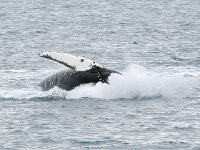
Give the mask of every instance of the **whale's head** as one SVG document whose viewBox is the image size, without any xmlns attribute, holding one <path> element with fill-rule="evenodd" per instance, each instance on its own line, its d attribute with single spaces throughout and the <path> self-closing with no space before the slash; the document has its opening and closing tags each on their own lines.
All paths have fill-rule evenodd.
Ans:
<svg viewBox="0 0 200 150">
<path fill-rule="evenodd" d="M 79 72 L 79 77 L 83 83 L 88 83 L 92 82 L 95 83 L 100 82 L 109 84 L 108 80 L 109 76 L 113 73 L 117 73 L 120 74 L 120 73 L 113 70 L 108 69 L 99 67 L 98 66 L 94 66 L 92 69 L 85 71 L 83 71 Z"/>
</svg>

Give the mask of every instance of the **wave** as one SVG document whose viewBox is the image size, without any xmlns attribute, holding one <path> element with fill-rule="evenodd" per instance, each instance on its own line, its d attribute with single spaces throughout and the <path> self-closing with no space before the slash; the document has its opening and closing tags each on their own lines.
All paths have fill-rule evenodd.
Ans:
<svg viewBox="0 0 200 150">
<path fill-rule="evenodd" d="M 48 91 L 42 91 L 37 88 L 33 89 L 33 88 L 20 89 L 16 90 L 6 89 L 0 91 L 0 97 L 3 98 L 26 99 L 32 99 L 36 98 L 38 99 L 42 98 L 46 99 L 50 99 L 54 97 L 59 97 L 67 99 L 77 99 L 86 97 L 88 98 L 111 99 L 127 99 L 125 98 L 132 99 L 144 99 L 159 98 L 165 96 L 169 97 L 181 94 L 191 83 L 191 78 L 189 78 L 179 74 L 173 74 L 167 75 L 165 74 L 152 72 L 148 70 L 141 66 L 135 65 L 130 65 L 121 73 L 124 75 L 113 74 L 110 76 L 109 81 L 110 84 L 97 83 L 96 85 L 92 84 L 81 85 L 73 90 L 69 91 L 62 90 L 56 87 Z"/>
</svg>

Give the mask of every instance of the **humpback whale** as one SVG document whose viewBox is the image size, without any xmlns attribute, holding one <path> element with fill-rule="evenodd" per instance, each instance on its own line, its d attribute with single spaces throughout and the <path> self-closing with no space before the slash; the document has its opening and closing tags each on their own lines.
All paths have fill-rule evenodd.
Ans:
<svg viewBox="0 0 200 150">
<path fill-rule="evenodd" d="M 40 86 L 42 90 L 46 91 L 56 86 L 64 90 L 65 90 L 69 91 L 82 84 L 93 83 L 95 84 L 99 82 L 109 84 L 108 79 L 109 76 L 113 73 L 122 74 L 118 72 L 110 69 L 105 68 L 99 64 L 94 61 L 87 59 L 84 57 L 78 57 L 67 53 L 49 52 L 44 52 L 38 55 L 41 57 L 46 58 L 57 62 L 64 65 L 71 69 L 61 71 L 50 76 L 43 80 L 39 85 Z"/>
</svg>

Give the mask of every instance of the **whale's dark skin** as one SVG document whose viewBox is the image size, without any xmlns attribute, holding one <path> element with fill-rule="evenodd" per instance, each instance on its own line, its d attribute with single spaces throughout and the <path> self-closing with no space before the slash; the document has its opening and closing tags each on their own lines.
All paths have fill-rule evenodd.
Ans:
<svg viewBox="0 0 200 150">
<path fill-rule="evenodd" d="M 64 90 L 65 90 L 69 91 L 82 84 L 93 83 L 101 82 L 109 84 L 108 83 L 108 78 L 112 73 L 116 73 L 120 74 L 119 72 L 112 70 L 104 68 L 97 67 L 93 67 L 93 68 L 87 71 L 77 71 L 70 69 L 72 70 L 66 70 L 56 73 L 42 81 L 39 85 L 42 89 L 42 90 L 46 91 L 56 86 Z"/>
</svg>

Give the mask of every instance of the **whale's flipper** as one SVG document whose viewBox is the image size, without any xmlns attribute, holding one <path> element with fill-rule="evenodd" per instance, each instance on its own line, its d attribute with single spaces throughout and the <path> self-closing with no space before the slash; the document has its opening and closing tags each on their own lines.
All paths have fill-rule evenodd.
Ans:
<svg viewBox="0 0 200 150">
<path fill-rule="evenodd" d="M 53 60 L 70 68 L 76 71 L 85 71 L 90 70 L 94 67 L 104 68 L 99 64 L 97 63 L 96 62 L 89 59 L 83 58 L 85 57 L 80 57 L 79 55 L 79 57 L 71 55 L 67 53 L 48 52 L 44 52 L 40 54 L 39 55 L 39 56 L 45 58 Z"/>
</svg>

